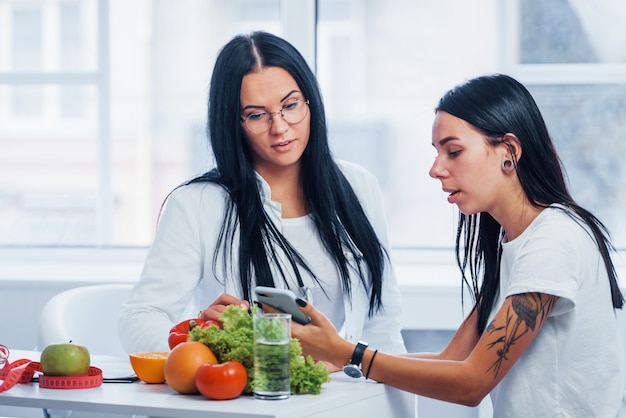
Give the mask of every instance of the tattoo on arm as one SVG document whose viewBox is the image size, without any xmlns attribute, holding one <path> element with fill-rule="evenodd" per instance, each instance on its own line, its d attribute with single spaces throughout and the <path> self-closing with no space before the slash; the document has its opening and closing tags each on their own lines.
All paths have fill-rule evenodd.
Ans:
<svg viewBox="0 0 626 418">
<path fill-rule="evenodd" d="M 496 338 L 488 344 L 488 349 L 495 348 L 497 351 L 497 359 L 487 370 L 487 372 L 492 371 L 496 378 L 504 361 L 508 359 L 508 354 L 512 346 L 524 335 L 529 331 L 534 331 L 536 327 L 541 325 L 555 304 L 557 297 L 549 294 L 546 300 L 542 300 L 540 293 L 525 293 L 511 296 L 511 305 L 507 313 L 506 322 L 503 326 L 496 327 L 493 320 L 487 327 L 486 332 L 491 336 Z"/>
</svg>

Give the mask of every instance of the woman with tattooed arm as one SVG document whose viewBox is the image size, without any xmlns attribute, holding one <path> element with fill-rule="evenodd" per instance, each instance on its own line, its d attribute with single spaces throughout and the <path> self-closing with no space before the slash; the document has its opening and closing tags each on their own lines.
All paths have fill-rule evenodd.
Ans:
<svg viewBox="0 0 626 418">
<path fill-rule="evenodd" d="M 456 204 L 461 212 L 457 234 L 456 251 L 464 282 L 474 295 L 474 307 L 445 349 L 437 354 L 412 354 L 397 356 L 382 353 L 362 342 L 356 345 L 340 338 L 325 317 L 304 300 L 297 301 L 313 321 L 305 326 L 294 324 L 293 333 L 299 339 L 305 351 L 316 359 L 363 370 L 365 377 L 424 396 L 472 406 L 478 405 L 485 396 L 491 395 L 495 417 L 620 417 L 624 393 L 624 351 L 615 313 L 624 303 L 610 254 L 613 250 L 608 231 L 596 217 L 576 203 L 568 192 L 561 165 L 539 109 L 527 89 L 511 77 L 497 74 L 473 79 L 451 90 L 443 96 L 437 107 L 432 133 L 432 142 L 437 154 L 430 172 L 431 177 L 440 180 L 451 204 Z"/>
</svg>

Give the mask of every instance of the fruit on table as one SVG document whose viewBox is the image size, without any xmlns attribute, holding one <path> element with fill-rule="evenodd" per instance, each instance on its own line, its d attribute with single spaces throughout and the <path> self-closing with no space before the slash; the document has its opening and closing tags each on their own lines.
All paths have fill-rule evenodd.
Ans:
<svg viewBox="0 0 626 418">
<path fill-rule="evenodd" d="M 166 360 L 170 352 L 136 352 L 129 355 L 131 365 L 137 376 L 141 380 L 147 383 L 164 383 L 165 381 L 164 369 Z"/>
<path fill-rule="evenodd" d="M 68 343 L 61 344 L 52 344 L 45 347 L 41 354 L 40 362 L 43 373 L 48 376 L 69 376 L 85 374 L 89 372 L 90 364 L 90 355 L 88 349 L 84 346 Z"/>
<path fill-rule="evenodd" d="M 204 364 L 200 366 L 196 374 L 196 384 L 198 389 L 201 394 L 210 399 L 217 400 L 222 400 L 233 399 L 239 396 L 245 389 L 247 382 L 247 372 L 244 366 L 238 361 L 228 361 L 220 364 Z"/>
<path fill-rule="evenodd" d="M 166 383 L 177 392 L 185 394 L 198 393 L 195 379 L 197 371 L 201 365 L 208 363 L 213 364 L 218 364 L 217 359 L 209 347 L 202 343 L 197 341 L 188 341 L 176 345 L 169 354 L 166 360 L 164 372 Z"/>
</svg>

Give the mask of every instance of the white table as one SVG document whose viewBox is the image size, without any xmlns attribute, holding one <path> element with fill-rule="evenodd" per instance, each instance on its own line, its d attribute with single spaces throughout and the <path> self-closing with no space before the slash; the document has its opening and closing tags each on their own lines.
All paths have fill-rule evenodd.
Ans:
<svg viewBox="0 0 626 418">
<path fill-rule="evenodd" d="M 157 417 L 204 418 L 282 418 L 305 417 L 345 418 L 354 416 L 365 417 L 410 417 L 415 415 L 414 396 L 380 384 L 352 379 L 339 373 L 333 373 L 331 382 L 324 385 L 321 395 L 296 395 L 282 401 L 264 401 L 245 396 L 226 401 L 211 401 L 201 395 L 182 395 L 175 392 L 165 384 L 146 384 L 142 382 L 126 383 L 103 383 L 100 387 L 89 389 L 64 390 L 54 389 L 40 389 L 37 383 L 19 384 L 0 394 L 0 405 L 83 411 L 117 414 L 131 414 Z M 93 355 L 92 365 L 102 368 L 104 377 L 110 377 L 108 365 L 118 369 L 128 360 Z M 21 358 L 39 359 L 39 352 L 15 350 L 11 352 L 11 362 Z"/>
</svg>

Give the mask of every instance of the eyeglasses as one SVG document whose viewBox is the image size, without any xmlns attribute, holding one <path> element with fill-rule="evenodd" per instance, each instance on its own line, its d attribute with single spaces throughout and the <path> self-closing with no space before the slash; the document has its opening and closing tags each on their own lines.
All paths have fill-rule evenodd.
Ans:
<svg viewBox="0 0 626 418">
<path fill-rule="evenodd" d="M 263 133 L 270 129 L 274 114 L 280 114 L 283 120 L 289 124 L 296 124 L 302 121 L 308 113 L 309 100 L 295 100 L 284 105 L 280 110 L 273 112 L 259 112 L 253 113 L 241 118 L 241 122 L 253 133 Z"/>
</svg>

